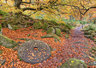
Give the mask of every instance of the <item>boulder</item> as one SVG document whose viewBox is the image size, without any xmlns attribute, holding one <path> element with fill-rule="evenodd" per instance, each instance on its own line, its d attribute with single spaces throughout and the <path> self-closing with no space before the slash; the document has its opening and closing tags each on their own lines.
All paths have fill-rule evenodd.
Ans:
<svg viewBox="0 0 96 68">
<path fill-rule="evenodd" d="M 58 28 L 54 29 L 56 30 L 56 35 L 61 36 L 61 29 Z"/>
<path fill-rule="evenodd" d="M 49 27 L 47 31 L 47 34 L 51 33 L 54 34 L 55 33 L 55 29 L 53 27 Z"/>
<path fill-rule="evenodd" d="M 63 64 L 62 64 L 60 68 L 87 68 L 87 66 L 84 62 L 84 61 L 73 58 L 70 59 Z"/>
</svg>

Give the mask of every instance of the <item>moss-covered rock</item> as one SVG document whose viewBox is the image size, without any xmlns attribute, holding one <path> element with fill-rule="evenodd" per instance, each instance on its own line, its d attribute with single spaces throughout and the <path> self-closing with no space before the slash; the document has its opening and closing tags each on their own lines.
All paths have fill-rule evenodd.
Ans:
<svg viewBox="0 0 96 68">
<path fill-rule="evenodd" d="M 45 23 L 44 21 L 42 28 L 42 29 L 47 30 L 48 28 L 48 23 Z"/>
<path fill-rule="evenodd" d="M 41 36 L 41 38 L 51 38 L 55 37 L 51 34 L 46 34 L 48 35 Z"/>
<path fill-rule="evenodd" d="M 60 68 L 87 68 L 87 66 L 83 61 L 73 58 L 70 59 L 63 64 L 62 65 Z"/>
<path fill-rule="evenodd" d="M 0 34 L 0 45 L 1 45 L 8 48 L 12 48 L 16 46 L 17 45 L 18 45 L 16 42 L 11 39 L 9 39 L 9 38 L 5 36 Z"/>
<path fill-rule="evenodd" d="M 4 53 L 2 52 L 4 51 L 0 50 L 0 54 Z"/>
<path fill-rule="evenodd" d="M 95 37 L 95 33 L 93 32 L 90 34 L 94 37 Z"/>
<path fill-rule="evenodd" d="M 49 27 L 47 31 L 47 34 L 51 33 L 54 34 L 55 33 L 55 29 L 53 27 Z"/>
<path fill-rule="evenodd" d="M 12 29 L 15 30 L 20 29 L 18 28 L 22 28 L 20 26 L 16 25 L 12 25 Z"/>
<path fill-rule="evenodd" d="M 43 24 L 41 22 L 37 22 L 33 24 L 34 29 L 41 29 Z"/>
<path fill-rule="evenodd" d="M 54 35 L 54 41 L 57 42 L 57 41 L 61 42 L 60 38 L 58 38 L 60 37 L 55 34 Z"/>
<path fill-rule="evenodd" d="M 61 36 L 61 29 L 57 28 L 54 30 L 56 31 L 56 35 Z"/>
<path fill-rule="evenodd" d="M 41 38 L 54 38 L 55 43 L 56 42 L 59 41 L 60 43 L 60 39 L 59 36 L 58 36 L 55 34 L 48 34 L 44 36 L 41 36 Z"/>
</svg>

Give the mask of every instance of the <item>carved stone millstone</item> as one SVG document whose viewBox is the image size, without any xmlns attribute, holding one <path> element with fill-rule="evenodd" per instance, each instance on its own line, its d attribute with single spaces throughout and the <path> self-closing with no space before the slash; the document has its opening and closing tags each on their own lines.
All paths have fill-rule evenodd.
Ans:
<svg viewBox="0 0 96 68">
<path fill-rule="evenodd" d="M 34 64 L 37 63 L 39 63 L 47 59 L 51 56 L 51 50 L 49 46 L 45 43 L 41 41 L 37 40 L 31 40 L 29 41 L 28 41 L 21 45 L 18 50 L 18 54 L 19 58 L 26 62 Z"/>
</svg>

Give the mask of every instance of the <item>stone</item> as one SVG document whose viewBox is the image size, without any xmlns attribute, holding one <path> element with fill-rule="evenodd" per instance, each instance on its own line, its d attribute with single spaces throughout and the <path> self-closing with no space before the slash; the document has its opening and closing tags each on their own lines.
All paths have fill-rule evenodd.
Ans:
<svg viewBox="0 0 96 68">
<path fill-rule="evenodd" d="M 53 27 L 49 27 L 47 31 L 47 34 L 51 33 L 54 34 L 55 33 L 55 29 Z"/>
<path fill-rule="evenodd" d="M 84 61 L 78 59 L 72 58 L 70 59 L 63 64 L 62 64 L 60 68 L 87 68 L 87 66 L 84 62 Z"/>
<path fill-rule="evenodd" d="M 56 35 L 61 36 L 61 29 L 58 28 L 54 29 L 56 30 Z"/>
<path fill-rule="evenodd" d="M 8 28 L 11 29 L 13 29 L 10 24 L 8 24 Z"/>
<path fill-rule="evenodd" d="M 57 42 L 57 41 L 61 42 L 60 38 L 58 38 L 60 37 L 55 34 L 48 34 L 40 37 L 43 38 L 54 38 L 54 41 Z"/>
<path fill-rule="evenodd" d="M 48 44 L 45 43 L 39 40 L 30 40 L 26 42 L 21 45 L 18 49 L 18 54 L 19 58 L 28 63 L 29 63 L 33 64 L 42 62 L 47 59 L 51 56 L 51 50 Z"/>
</svg>

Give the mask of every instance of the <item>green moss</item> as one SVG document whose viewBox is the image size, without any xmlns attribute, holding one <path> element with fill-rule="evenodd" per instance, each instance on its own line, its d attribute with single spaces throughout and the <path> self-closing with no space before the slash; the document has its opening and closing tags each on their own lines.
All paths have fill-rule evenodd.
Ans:
<svg viewBox="0 0 96 68">
<path fill-rule="evenodd" d="M 21 61 L 24 59 L 20 58 L 17 54 L 18 59 Z"/>
<path fill-rule="evenodd" d="M 53 35 L 52 34 L 48 34 L 44 36 L 41 36 L 41 38 L 53 38 Z"/>
<path fill-rule="evenodd" d="M 0 33 L 2 28 L 1 24 L 0 23 Z"/>
<path fill-rule="evenodd" d="M 42 29 L 47 30 L 48 26 L 48 23 L 43 23 Z"/>
<path fill-rule="evenodd" d="M 68 39 L 69 37 L 68 33 L 67 35 L 66 33 L 65 38 Z"/>
<path fill-rule="evenodd" d="M 1 41 L 0 44 L 1 45 L 2 45 Z"/>
<path fill-rule="evenodd" d="M 41 29 L 43 24 L 41 22 L 37 22 L 33 24 L 34 29 Z"/>
<path fill-rule="evenodd" d="M 95 60 L 96 54 L 96 47 L 92 47 L 90 50 L 91 54 L 92 52 L 92 56 Z"/>
<path fill-rule="evenodd" d="M 44 30 L 42 30 L 42 33 L 47 32 Z"/>
<path fill-rule="evenodd" d="M 0 42 L 0 46 L 1 45 L 7 48 L 12 48 L 16 46 L 17 45 L 18 45 L 16 42 L 11 39 L 10 39 L 7 37 L 0 34 L 0 40 L 1 38 Z"/>
<path fill-rule="evenodd" d="M 94 42 L 96 42 L 96 39 L 94 39 Z"/>
<path fill-rule="evenodd" d="M 71 59 L 70 59 L 63 64 L 62 64 L 60 68 L 87 68 L 87 66 L 83 61 L 73 58 Z"/>
<path fill-rule="evenodd" d="M 18 38 L 19 40 L 23 40 L 28 41 L 32 39 L 27 38 Z"/>
<path fill-rule="evenodd" d="M 47 31 L 47 34 L 51 33 L 54 34 L 55 33 L 55 29 L 53 27 L 49 27 Z"/>
<path fill-rule="evenodd" d="M 55 26 L 59 24 L 55 21 L 51 20 L 49 24 L 50 25 L 54 26 L 55 24 Z"/>
<path fill-rule="evenodd" d="M 54 49 L 49 45 L 51 51 Z"/>
<path fill-rule="evenodd" d="M 37 34 L 35 34 L 31 36 L 35 37 L 39 37 L 38 36 Z"/>
<path fill-rule="evenodd" d="M 61 29 L 57 28 L 56 28 L 55 32 L 56 30 L 56 35 L 61 36 Z"/>
<path fill-rule="evenodd" d="M 29 35 L 31 34 L 27 34 L 27 37 L 31 36 Z"/>
<path fill-rule="evenodd" d="M 48 34 L 44 36 L 41 36 L 41 38 L 54 38 L 55 42 L 59 41 L 60 43 L 60 38 L 55 34 Z"/>
<path fill-rule="evenodd" d="M 12 25 L 12 29 L 15 30 L 19 29 L 20 27 L 17 25 Z"/>
<path fill-rule="evenodd" d="M 92 36 L 88 37 L 92 40 L 94 40 L 94 37 Z"/>
<path fill-rule="evenodd" d="M 57 41 L 61 42 L 59 36 L 58 36 L 54 34 L 54 41 L 57 42 Z"/>
<path fill-rule="evenodd" d="M 67 29 L 69 28 L 64 25 L 60 25 L 60 27 L 59 27 L 63 33 L 64 32 L 69 33 L 69 30 L 71 29 Z"/>
<path fill-rule="evenodd" d="M 4 51 L 0 50 L 0 54 L 4 53 L 2 52 Z"/>
</svg>

